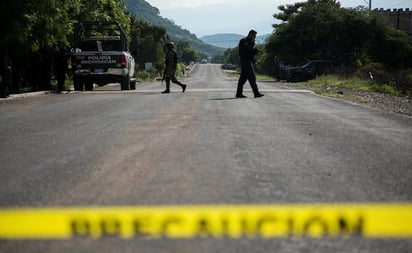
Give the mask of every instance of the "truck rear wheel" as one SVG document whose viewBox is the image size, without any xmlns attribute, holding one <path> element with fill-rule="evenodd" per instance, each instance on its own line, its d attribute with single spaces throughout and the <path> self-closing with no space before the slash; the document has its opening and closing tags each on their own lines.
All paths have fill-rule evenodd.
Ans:
<svg viewBox="0 0 412 253">
<path fill-rule="evenodd" d="M 134 80 L 135 81 L 131 81 L 130 84 L 130 88 L 131 90 L 135 90 L 136 88 L 136 81 Z"/>
<path fill-rule="evenodd" d="M 125 76 L 122 80 L 121 85 L 121 90 L 130 90 L 130 80 L 128 75 L 126 78 Z"/>
</svg>

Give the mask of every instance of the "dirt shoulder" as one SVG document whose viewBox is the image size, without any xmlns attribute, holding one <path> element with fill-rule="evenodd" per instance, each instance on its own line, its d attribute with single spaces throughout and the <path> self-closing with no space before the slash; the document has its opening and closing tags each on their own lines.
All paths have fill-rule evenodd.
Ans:
<svg viewBox="0 0 412 253">
<path fill-rule="evenodd" d="M 369 92 L 349 89 L 341 88 L 332 88 L 328 87 L 320 89 L 319 87 L 314 88 L 310 86 L 303 83 L 289 83 L 279 82 L 278 84 L 283 87 L 297 89 L 306 89 L 311 90 L 318 94 L 336 98 L 341 99 L 348 100 L 360 104 L 375 108 L 378 108 L 385 111 L 399 113 L 405 115 L 412 116 L 412 99 L 405 97 L 394 96 L 386 94 L 375 92 Z"/>
</svg>

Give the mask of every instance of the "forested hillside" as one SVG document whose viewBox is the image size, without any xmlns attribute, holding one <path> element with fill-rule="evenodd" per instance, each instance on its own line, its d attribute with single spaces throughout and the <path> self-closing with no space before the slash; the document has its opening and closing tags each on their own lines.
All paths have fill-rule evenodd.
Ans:
<svg viewBox="0 0 412 253">
<path fill-rule="evenodd" d="M 179 26 L 169 19 L 161 17 L 159 9 L 150 5 L 149 3 L 144 0 L 125 0 L 127 7 L 128 11 L 133 14 L 138 18 L 147 20 L 151 24 L 155 26 L 159 26 L 165 28 L 168 34 L 173 40 L 184 41 L 189 43 L 191 47 L 192 47 L 200 52 L 205 53 L 211 56 L 223 53 L 223 49 L 218 47 L 206 44 L 189 31 Z"/>
</svg>

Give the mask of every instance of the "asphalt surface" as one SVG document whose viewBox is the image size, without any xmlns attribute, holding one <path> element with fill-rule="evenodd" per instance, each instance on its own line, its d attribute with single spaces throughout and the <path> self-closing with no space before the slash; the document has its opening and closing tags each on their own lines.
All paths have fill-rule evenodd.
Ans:
<svg viewBox="0 0 412 253">
<path fill-rule="evenodd" d="M 237 80 L 226 76 L 216 64 L 198 65 L 190 77 L 180 79 L 189 85 L 186 92 L 182 93 L 180 87 L 172 84 L 172 94 L 159 94 L 164 89 L 159 82 L 137 84 L 137 91 L 120 91 L 118 84 L 99 88 L 92 92 L 73 92 L 66 94 L 47 94 L 0 100 L 0 208 L 21 207 L 137 205 L 230 204 L 324 203 L 337 202 L 412 202 L 412 118 L 365 107 L 340 100 L 322 97 L 309 92 L 283 89 L 275 83 L 257 83 L 265 97 L 254 99 L 247 83 L 245 89 L 246 99 L 234 99 Z M 0 241 L 0 252 L 274 252 L 412 252 L 412 240 L 346 238 L 336 239 L 248 239 L 128 240 L 110 238 L 98 240 L 78 239 L 63 241 L 41 240 Z"/>
</svg>

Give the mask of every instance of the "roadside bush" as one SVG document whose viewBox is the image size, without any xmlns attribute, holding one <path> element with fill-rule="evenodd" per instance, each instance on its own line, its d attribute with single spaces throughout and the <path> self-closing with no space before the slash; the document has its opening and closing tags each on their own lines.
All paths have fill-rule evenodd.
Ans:
<svg viewBox="0 0 412 253">
<path fill-rule="evenodd" d="M 395 76 L 395 78 L 396 88 L 402 92 L 407 94 L 411 94 L 412 92 L 412 69 L 410 68 L 408 69 L 398 71 L 394 74 Z"/>
<path fill-rule="evenodd" d="M 380 92 L 384 91 L 385 93 L 394 94 L 391 90 L 395 91 L 396 90 L 404 94 L 410 94 L 412 91 L 412 68 L 406 69 L 390 70 L 386 68 L 383 64 L 377 63 L 370 63 L 360 68 L 355 72 L 355 76 L 364 79 L 369 79 L 374 86 L 377 86 L 373 89 Z"/>
<path fill-rule="evenodd" d="M 150 70 L 141 70 L 137 72 L 137 79 L 140 81 L 144 81 L 148 82 L 149 81 L 153 81 L 157 78 L 163 78 L 163 75 L 164 67 L 160 65 L 153 68 Z M 177 77 L 182 76 L 183 72 L 184 74 L 185 65 L 181 63 L 178 63 L 176 71 L 176 75 Z M 163 67 L 161 71 L 160 73 L 158 70 L 161 67 Z"/>
<path fill-rule="evenodd" d="M 393 76 L 388 72 L 383 64 L 379 63 L 370 63 L 366 65 L 361 67 L 356 71 L 355 75 L 360 78 L 365 79 L 370 79 L 372 83 L 376 84 L 377 85 L 389 85 L 393 86 L 395 82 Z"/>
<path fill-rule="evenodd" d="M 176 74 L 177 77 L 182 76 L 185 71 L 185 65 L 182 63 L 180 63 L 177 65 Z"/>
<path fill-rule="evenodd" d="M 393 86 L 387 85 L 373 85 L 371 88 L 371 90 L 377 92 L 387 94 L 394 96 L 400 95 L 399 94 L 399 93 Z"/>
<path fill-rule="evenodd" d="M 157 74 L 157 71 L 154 69 L 150 70 L 142 70 L 137 72 L 137 80 L 142 81 L 152 81 L 156 78 Z"/>
<path fill-rule="evenodd" d="M 364 91 L 369 91 L 371 88 L 371 83 L 369 80 L 356 77 L 347 78 L 347 77 L 336 75 L 325 75 L 323 76 L 317 77 L 316 79 L 308 81 L 308 84 L 313 87 L 326 88 L 336 89 L 337 88 L 354 89 Z"/>
</svg>

